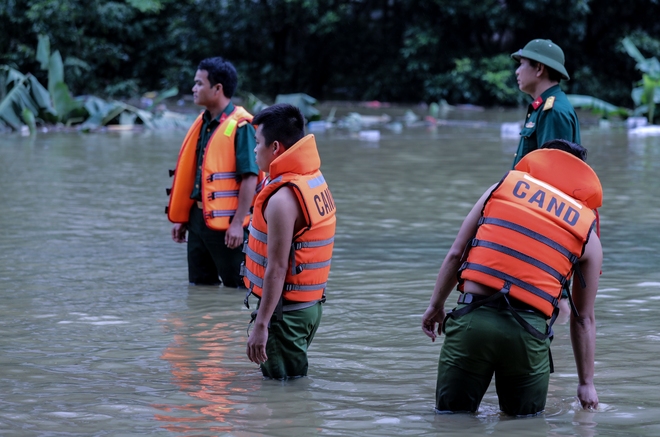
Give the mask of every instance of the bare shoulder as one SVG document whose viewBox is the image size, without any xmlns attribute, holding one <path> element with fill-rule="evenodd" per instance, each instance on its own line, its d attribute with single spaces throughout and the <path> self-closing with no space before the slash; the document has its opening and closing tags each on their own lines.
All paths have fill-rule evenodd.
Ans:
<svg viewBox="0 0 660 437">
<path fill-rule="evenodd" d="M 581 259 L 602 259 L 602 247 L 601 242 L 596 232 L 592 230 L 587 243 L 583 254 Z"/>
<path fill-rule="evenodd" d="M 285 210 L 292 207 L 293 205 L 298 203 L 296 197 L 291 188 L 285 185 L 277 190 L 270 198 L 268 202 L 268 209 L 275 209 L 279 210 L 283 209 Z"/>
<path fill-rule="evenodd" d="M 296 196 L 290 187 L 284 185 L 269 198 L 265 213 L 266 220 L 269 222 L 273 220 L 283 220 L 297 222 L 302 215 L 302 212 Z"/>
</svg>

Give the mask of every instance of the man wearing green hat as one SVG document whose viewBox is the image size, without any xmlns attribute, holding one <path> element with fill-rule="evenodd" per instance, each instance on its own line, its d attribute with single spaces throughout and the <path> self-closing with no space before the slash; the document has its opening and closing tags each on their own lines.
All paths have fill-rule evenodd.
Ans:
<svg viewBox="0 0 660 437">
<path fill-rule="evenodd" d="M 528 153 L 539 148 L 545 142 L 555 139 L 563 139 L 574 143 L 581 144 L 579 122 L 574 109 L 559 86 L 561 79 L 570 80 L 564 65 L 564 54 L 561 48 L 551 41 L 543 39 L 536 39 L 531 41 L 523 48 L 512 54 L 512 58 L 520 63 L 516 71 L 517 82 L 520 90 L 531 96 L 533 101 L 529 106 L 520 136 L 520 142 L 513 163 L 513 167 Z"/>
</svg>

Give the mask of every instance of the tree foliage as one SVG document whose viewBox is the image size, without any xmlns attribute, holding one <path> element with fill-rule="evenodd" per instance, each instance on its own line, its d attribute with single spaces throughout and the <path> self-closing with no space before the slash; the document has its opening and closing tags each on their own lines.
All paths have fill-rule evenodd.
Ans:
<svg viewBox="0 0 660 437">
<path fill-rule="evenodd" d="M 170 88 L 190 89 L 197 64 L 205 57 L 220 55 L 232 61 L 240 72 L 240 89 L 272 99 L 275 95 L 302 92 L 320 99 L 382 100 L 407 102 L 447 100 L 451 103 L 516 104 L 525 98 L 515 87 L 514 64 L 507 56 L 535 37 L 549 38 L 563 47 L 572 79 L 564 85 L 570 93 L 595 96 L 618 105 L 631 105 L 630 88 L 636 78 L 634 62 L 626 53 L 620 42 L 627 35 L 645 55 L 656 56 L 660 53 L 660 28 L 658 0 L 478 0 L 115 0 L 0 0 L 0 62 L 20 71 L 30 72 L 46 83 L 35 52 L 40 34 L 46 35 L 61 54 L 68 86 L 74 95 L 94 93 L 111 96 L 130 95 L 147 90 Z"/>
</svg>

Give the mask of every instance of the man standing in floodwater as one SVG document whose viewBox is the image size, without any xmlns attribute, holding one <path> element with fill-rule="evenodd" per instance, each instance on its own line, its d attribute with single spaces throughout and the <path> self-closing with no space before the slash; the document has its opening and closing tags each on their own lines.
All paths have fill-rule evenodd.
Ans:
<svg viewBox="0 0 660 437">
<path fill-rule="evenodd" d="M 548 141 L 556 139 L 563 139 L 574 143 L 581 144 L 579 121 L 574 109 L 565 94 L 560 88 L 559 84 L 562 79 L 569 80 L 569 76 L 564 65 L 564 54 L 561 48 L 550 40 L 536 39 L 531 41 L 523 48 L 510 56 L 521 64 L 516 70 L 517 81 L 520 90 L 529 95 L 533 100 L 528 108 L 523 127 L 520 133 L 520 142 L 513 163 L 513 167 L 526 155 Z"/>
<path fill-rule="evenodd" d="M 195 121 L 185 137 L 179 156 L 170 193 L 170 200 L 166 211 L 171 222 L 175 223 L 172 229 L 172 239 L 178 243 L 185 243 L 188 231 L 187 250 L 189 283 L 196 285 L 218 285 L 222 282 L 227 287 L 237 288 L 243 286 L 240 270 L 244 257 L 242 246 L 247 236 L 247 227 L 250 219 L 249 210 L 253 201 L 258 180 L 259 170 L 254 159 L 255 129 L 251 124 L 252 116 L 244 108 L 234 105 L 231 99 L 237 87 L 237 74 L 234 65 L 220 57 L 203 59 L 196 72 L 192 90 L 195 104 L 202 106 L 206 109 Z"/>
<path fill-rule="evenodd" d="M 594 308 L 602 260 L 602 250 L 599 238 L 594 231 L 595 215 L 592 210 L 602 205 L 602 188 L 596 173 L 579 158 L 585 154 L 581 145 L 555 140 L 528 154 L 498 183 L 485 192 L 466 217 L 452 246 L 441 265 L 430 303 L 422 319 L 422 331 L 433 340 L 444 331 L 446 335 L 439 359 L 436 393 L 436 412 L 476 412 L 494 374 L 500 409 L 507 414 L 517 416 L 534 415 L 544 411 L 552 365 L 549 346 L 562 288 L 575 271 L 577 278 L 573 283 L 573 300 L 577 311 L 571 314 L 570 334 L 579 380 L 577 394 L 583 408 L 598 408 L 598 399 L 593 380 L 596 330 Z M 456 308 L 445 315 L 445 303 L 457 281 L 460 294 Z"/>
<path fill-rule="evenodd" d="M 307 351 L 320 323 L 333 250 L 336 220 L 336 205 L 320 168 L 321 163 L 314 135 L 304 135 L 304 119 L 299 109 L 289 104 L 277 104 L 260 111 L 252 121 L 257 125 L 255 154 L 258 167 L 268 175 L 267 182 L 256 198 L 246 253 L 244 276 L 249 291 L 245 303 L 251 293 L 259 298 L 257 313 L 253 314 L 254 328 L 248 339 L 246 353 L 251 361 L 260 365 L 263 376 L 276 379 L 287 379 L 306 376 L 308 371 Z"/>
</svg>

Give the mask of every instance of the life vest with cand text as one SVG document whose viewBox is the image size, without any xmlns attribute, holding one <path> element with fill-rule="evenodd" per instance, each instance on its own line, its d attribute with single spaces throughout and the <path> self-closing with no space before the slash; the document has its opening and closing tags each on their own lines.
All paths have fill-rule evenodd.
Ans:
<svg viewBox="0 0 660 437">
<path fill-rule="evenodd" d="M 334 243 L 336 219 L 336 206 L 327 184 L 320 170 L 320 160 L 313 135 L 307 135 L 274 160 L 270 166 L 270 179 L 256 198 L 248 241 L 245 247 L 246 259 L 242 271 L 245 284 L 255 296 L 261 298 L 263 291 L 263 283 L 268 261 L 268 226 L 264 217 L 264 212 L 270 197 L 283 187 L 289 187 L 296 196 L 304 215 L 306 226 L 294 235 L 290 250 L 289 263 L 282 293 L 285 302 L 308 302 L 323 300 L 329 274 Z"/>
<path fill-rule="evenodd" d="M 558 304 L 563 284 L 570 279 L 581 256 L 595 222 L 595 215 L 593 210 L 602 205 L 602 187 L 596 174 L 586 163 L 564 151 L 552 149 L 541 149 L 529 153 L 517 164 L 516 169 L 509 172 L 492 192 L 485 203 L 475 237 L 469 242 L 467 258 L 459 270 L 459 291 L 463 289 L 463 281 L 472 281 L 507 293 L 511 297 L 532 307 L 550 318 Z"/>
</svg>

